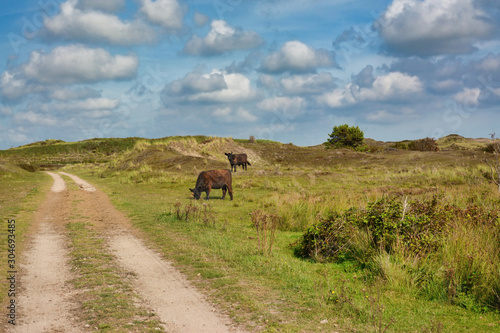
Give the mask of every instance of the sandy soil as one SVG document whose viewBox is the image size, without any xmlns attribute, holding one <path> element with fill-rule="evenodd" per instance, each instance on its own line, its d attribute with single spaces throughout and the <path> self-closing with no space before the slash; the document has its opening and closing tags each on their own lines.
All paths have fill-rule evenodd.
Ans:
<svg viewBox="0 0 500 333">
<path fill-rule="evenodd" d="M 77 293 L 68 282 L 73 278 L 67 246 L 66 230 L 64 226 L 73 209 L 81 210 L 102 232 L 102 236 L 107 238 L 110 251 L 116 258 L 116 264 L 131 274 L 133 287 L 143 303 L 159 318 L 167 332 L 181 333 L 207 333 L 242 332 L 231 321 L 205 300 L 204 296 L 193 287 L 189 283 L 169 262 L 164 260 L 154 251 L 148 248 L 138 236 L 138 232 L 133 230 L 127 217 L 115 209 L 106 195 L 79 177 L 63 172 L 55 173 L 47 172 L 54 180 L 54 184 L 46 200 L 39 208 L 35 215 L 35 230 L 29 238 L 27 249 L 21 259 L 19 296 L 18 325 L 6 328 L 8 332 L 88 332 L 92 329 L 76 316 L 80 311 L 75 297 Z M 66 184 L 60 173 L 76 183 L 80 190 L 73 191 L 66 189 Z"/>
</svg>

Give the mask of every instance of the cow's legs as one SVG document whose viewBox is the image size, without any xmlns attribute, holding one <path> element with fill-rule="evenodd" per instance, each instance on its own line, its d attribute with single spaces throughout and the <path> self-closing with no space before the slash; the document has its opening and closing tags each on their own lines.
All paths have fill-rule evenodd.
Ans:
<svg viewBox="0 0 500 333">
<path fill-rule="evenodd" d="M 226 194 L 227 188 L 227 186 L 223 186 L 222 189 L 222 200 L 224 199 Z"/>
</svg>

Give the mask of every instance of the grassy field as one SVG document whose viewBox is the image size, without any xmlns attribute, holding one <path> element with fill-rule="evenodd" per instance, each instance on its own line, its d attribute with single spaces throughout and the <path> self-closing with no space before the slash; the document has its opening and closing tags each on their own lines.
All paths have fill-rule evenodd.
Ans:
<svg viewBox="0 0 500 333">
<path fill-rule="evenodd" d="M 136 228 L 141 230 L 150 244 L 176 263 L 177 267 L 212 300 L 239 322 L 256 331 L 265 332 L 493 332 L 500 330 L 500 227 L 498 210 L 500 194 L 491 180 L 490 170 L 484 159 L 494 157 L 484 151 L 487 141 L 451 136 L 438 140 L 441 150 L 435 153 L 393 149 L 391 143 L 368 141 L 370 152 L 358 152 L 345 149 L 325 150 L 323 146 L 303 147 L 267 141 L 238 140 L 197 136 L 156 139 L 105 139 L 74 143 L 50 141 L 0 152 L 1 212 L 3 219 L 14 217 L 21 221 L 29 221 L 29 213 L 50 186 L 50 179 L 37 171 L 61 166 L 96 185 L 110 196 L 116 206 L 130 216 Z M 199 171 L 230 167 L 223 152 L 246 153 L 252 165 L 233 174 L 234 201 L 220 200 L 221 190 L 214 190 L 209 201 L 194 201 L 188 188 L 193 187 Z"/>
</svg>

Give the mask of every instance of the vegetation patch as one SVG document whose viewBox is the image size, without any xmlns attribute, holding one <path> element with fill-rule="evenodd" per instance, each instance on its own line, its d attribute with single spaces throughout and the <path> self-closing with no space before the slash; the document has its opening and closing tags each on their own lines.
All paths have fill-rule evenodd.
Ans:
<svg viewBox="0 0 500 333">
<path fill-rule="evenodd" d="M 385 197 L 369 204 L 366 209 L 360 210 L 355 208 L 328 216 L 307 230 L 295 246 L 295 252 L 298 256 L 317 260 L 338 262 L 351 261 L 363 269 L 371 276 L 379 277 L 395 285 L 409 285 L 428 298 L 440 298 L 476 311 L 485 311 L 486 307 L 500 311 L 500 278 L 496 273 L 500 268 L 500 250 L 494 245 L 500 243 L 500 212 L 497 208 L 488 209 L 471 203 L 465 208 L 444 204 L 436 196 L 431 199 L 420 201 L 409 201 L 394 197 Z"/>
</svg>

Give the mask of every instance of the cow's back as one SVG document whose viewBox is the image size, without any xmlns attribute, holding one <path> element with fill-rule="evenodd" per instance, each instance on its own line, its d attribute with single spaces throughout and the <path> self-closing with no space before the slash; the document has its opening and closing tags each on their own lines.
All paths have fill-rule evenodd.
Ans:
<svg viewBox="0 0 500 333">
<path fill-rule="evenodd" d="M 231 186 L 232 180 L 231 171 L 223 169 L 225 170 L 213 170 L 205 171 L 201 172 L 198 178 L 196 185 L 198 187 L 206 188 L 209 187 L 216 189 L 221 188 L 225 186 Z"/>
</svg>

